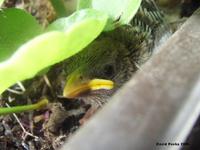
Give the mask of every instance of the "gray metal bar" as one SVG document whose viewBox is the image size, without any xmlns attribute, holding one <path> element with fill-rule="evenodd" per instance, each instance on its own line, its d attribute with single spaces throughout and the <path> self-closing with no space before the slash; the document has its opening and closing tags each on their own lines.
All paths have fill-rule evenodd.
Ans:
<svg viewBox="0 0 200 150">
<path fill-rule="evenodd" d="M 184 141 L 200 112 L 200 13 L 194 15 L 161 47 L 161 51 L 158 53 L 149 61 L 136 74 L 110 101 L 107 105 L 80 129 L 65 145 L 62 149 L 69 150 L 125 150 L 176 149 L 180 148 L 180 144 Z M 178 143 L 179 146 L 170 146 L 169 143 L 174 144 Z M 158 143 L 163 144 L 167 143 L 167 146 L 159 146 Z"/>
</svg>

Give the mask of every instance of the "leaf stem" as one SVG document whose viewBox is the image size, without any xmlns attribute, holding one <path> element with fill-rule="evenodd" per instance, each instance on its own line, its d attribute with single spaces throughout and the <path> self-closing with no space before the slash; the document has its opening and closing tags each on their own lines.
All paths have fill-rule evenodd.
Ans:
<svg viewBox="0 0 200 150">
<path fill-rule="evenodd" d="M 28 111 L 39 109 L 41 109 L 41 108 L 46 106 L 47 105 L 49 101 L 45 98 L 46 99 L 43 99 L 38 102 L 34 104 L 28 105 L 18 106 L 10 107 L 4 108 L 6 107 L 0 108 L 0 115 L 5 115 L 13 113 L 18 113 Z"/>
</svg>

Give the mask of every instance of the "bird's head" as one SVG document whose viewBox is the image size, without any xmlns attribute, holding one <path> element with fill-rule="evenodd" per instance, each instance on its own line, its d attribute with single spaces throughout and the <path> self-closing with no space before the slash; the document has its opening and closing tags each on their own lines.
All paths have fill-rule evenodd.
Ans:
<svg viewBox="0 0 200 150">
<path fill-rule="evenodd" d="M 69 98 L 87 98 L 96 97 L 94 98 L 108 97 L 119 87 L 127 80 L 128 72 L 133 69 L 127 56 L 126 57 L 127 50 L 125 46 L 121 43 L 114 41 L 109 38 L 101 38 L 103 39 L 98 39 L 90 45 L 80 53 L 71 58 L 66 65 L 67 75 L 66 83 L 64 89 L 63 96 Z"/>
<path fill-rule="evenodd" d="M 123 83 L 129 79 L 132 74 L 136 69 L 133 58 L 131 56 L 130 51 L 127 47 L 124 42 L 117 40 L 111 36 L 104 36 L 98 38 L 83 50 L 83 51 L 72 57 L 66 62 L 66 83 L 64 89 L 63 96 L 69 98 L 78 98 L 85 99 L 94 97 L 98 99 L 103 99 L 111 96 L 115 90 L 119 88 Z"/>
</svg>

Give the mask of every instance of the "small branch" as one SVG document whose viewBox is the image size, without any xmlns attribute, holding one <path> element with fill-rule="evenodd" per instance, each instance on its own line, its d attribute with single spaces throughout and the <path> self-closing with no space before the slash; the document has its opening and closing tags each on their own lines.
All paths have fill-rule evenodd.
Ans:
<svg viewBox="0 0 200 150">
<path fill-rule="evenodd" d="M 26 90 L 22 83 L 21 82 L 17 82 L 17 84 L 20 88 L 22 92 L 25 92 Z"/>
<path fill-rule="evenodd" d="M 26 90 L 22 83 L 21 82 L 17 82 L 18 88 L 19 90 L 20 88 L 20 91 L 18 90 L 13 89 L 9 88 L 6 90 L 8 91 L 15 94 L 20 95 L 24 94 L 24 93 Z"/>
<path fill-rule="evenodd" d="M 13 89 L 8 88 L 7 91 L 8 91 L 15 94 L 20 95 L 21 95 L 25 92 L 22 91 L 18 91 Z"/>
<path fill-rule="evenodd" d="M 13 115 L 16 120 L 20 126 L 23 131 L 25 135 L 22 137 L 24 141 L 26 137 L 29 136 L 36 138 L 34 139 L 38 139 L 40 138 L 32 134 L 27 131 L 26 130 L 24 127 L 15 113 L 13 113 Z M 7 102 L 6 105 L 8 108 L 11 108 Z"/>
<path fill-rule="evenodd" d="M 45 82 L 49 88 L 52 88 L 52 86 L 47 76 L 48 75 L 44 75 L 43 77 Z"/>
</svg>

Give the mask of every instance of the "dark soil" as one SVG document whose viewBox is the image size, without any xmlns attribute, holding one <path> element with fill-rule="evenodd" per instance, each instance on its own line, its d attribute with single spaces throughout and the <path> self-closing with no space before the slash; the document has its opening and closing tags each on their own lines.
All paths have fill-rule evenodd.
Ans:
<svg viewBox="0 0 200 150">
<path fill-rule="evenodd" d="M 62 75 L 59 74 L 59 70 L 60 66 L 58 65 L 47 74 L 48 75 L 35 77 L 36 78 L 21 83 L 26 91 L 17 84 L 10 88 L 13 91 L 7 91 L 3 93 L 2 97 L 0 97 L 1 101 L 0 106 L 12 106 L 28 104 L 34 103 L 43 98 L 43 97 L 47 97 L 50 101 L 48 107 L 38 111 L 29 112 L 12 115 L 0 116 L 0 150 L 7 150 L 15 149 L 38 150 L 38 149 L 45 150 L 51 150 L 58 149 L 63 143 L 80 125 L 79 121 L 90 106 L 86 105 L 81 101 L 71 101 L 58 97 L 62 94 L 62 89 L 60 87 L 60 80 L 63 80 Z M 41 25 L 45 26 L 47 25 L 56 18 L 56 13 L 51 5 L 48 0 L 5 0 L 3 7 L 9 8 L 10 7 L 15 7 L 23 9 L 35 16 Z"/>
</svg>

